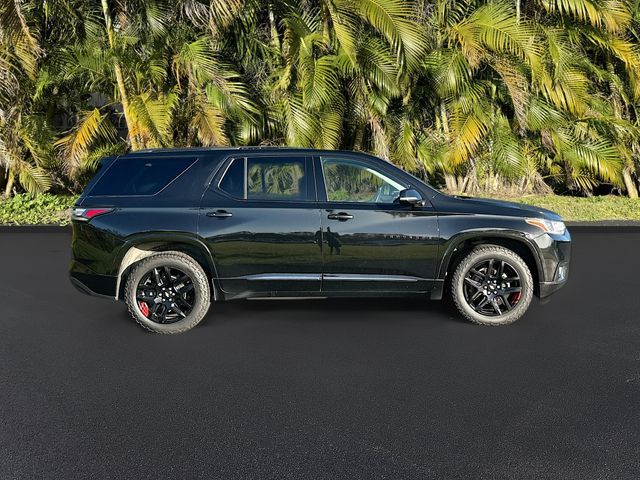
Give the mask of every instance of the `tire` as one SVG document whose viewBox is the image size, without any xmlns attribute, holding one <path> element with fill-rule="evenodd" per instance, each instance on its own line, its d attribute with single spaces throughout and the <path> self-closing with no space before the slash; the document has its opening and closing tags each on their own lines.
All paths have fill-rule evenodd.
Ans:
<svg viewBox="0 0 640 480">
<path fill-rule="evenodd" d="M 452 299 L 459 312 L 467 319 L 476 324 L 492 326 L 510 324 L 519 319 L 527 310 L 532 300 L 534 287 L 531 272 L 522 258 L 509 249 L 495 245 L 483 245 L 475 248 L 460 261 L 452 277 L 451 284 Z"/>
<path fill-rule="evenodd" d="M 167 251 L 148 257 L 137 263 L 128 276 L 125 286 L 124 300 L 132 317 L 143 327 L 155 333 L 170 334 L 181 333 L 191 329 L 201 321 L 210 307 L 211 297 L 208 278 L 201 266 L 191 257 L 181 252 Z"/>
</svg>

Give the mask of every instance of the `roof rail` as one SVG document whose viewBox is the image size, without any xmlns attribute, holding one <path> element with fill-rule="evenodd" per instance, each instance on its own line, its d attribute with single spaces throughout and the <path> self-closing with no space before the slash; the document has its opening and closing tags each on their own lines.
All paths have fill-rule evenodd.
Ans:
<svg viewBox="0 0 640 480">
<path fill-rule="evenodd" d="M 223 147 L 217 146 L 215 147 L 185 147 L 163 148 L 147 148 L 130 152 L 135 154 L 146 153 L 170 152 L 209 151 L 239 150 L 262 150 L 301 149 L 310 150 L 301 147 L 279 146 L 227 146 Z"/>
</svg>

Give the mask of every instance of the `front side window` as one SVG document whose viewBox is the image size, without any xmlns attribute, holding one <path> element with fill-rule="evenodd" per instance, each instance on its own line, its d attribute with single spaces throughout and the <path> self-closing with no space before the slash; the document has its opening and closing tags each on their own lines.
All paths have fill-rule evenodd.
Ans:
<svg viewBox="0 0 640 480">
<path fill-rule="evenodd" d="M 382 203 L 393 203 L 398 197 L 401 190 L 406 187 L 382 173 L 362 163 L 346 159 L 322 158 L 322 166 L 326 192 L 328 201 L 337 202 Z"/>
<path fill-rule="evenodd" d="M 219 184 L 219 188 L 231 196 L 238 198 L 252 200 L 301 201 L 307 199 L 307 187 L 306 164 L 305 158 L 253 157 L 233 159 Z"/>
</svg>

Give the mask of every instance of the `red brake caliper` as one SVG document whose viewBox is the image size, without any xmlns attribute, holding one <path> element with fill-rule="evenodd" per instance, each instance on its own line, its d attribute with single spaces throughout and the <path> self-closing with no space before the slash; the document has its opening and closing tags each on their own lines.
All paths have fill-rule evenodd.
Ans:
<svg viewBox="0 0 640 480">
<path fill-rule="evenodd" d="M 149 313 L 149 308 L 146 302 L 142 301 L 139 301 L 138 303 L 142 314 L 144 315 L 142 316 L 148 317 Z"/>
<path fill-rule="evenodd" d="M 511 299 L 511 303 L 513 304 L 519 300 L 521 296 L 521 292 L 514 292 L 512 295 Z"/>
</svg>

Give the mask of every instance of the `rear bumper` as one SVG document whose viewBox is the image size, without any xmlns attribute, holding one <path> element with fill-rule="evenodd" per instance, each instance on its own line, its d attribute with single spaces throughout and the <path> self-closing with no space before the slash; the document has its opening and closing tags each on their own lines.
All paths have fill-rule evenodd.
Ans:
<svg viewBox="0 0 640 480">
<path fill-rule="evenodd" d="M 115 299 L 116 294 L 117 276 L 100 275 L 93 273 L 85 266 L 72 260 L 69 275 L 72 285 L 81 292 L 89 295 Z"/>
</svg>

